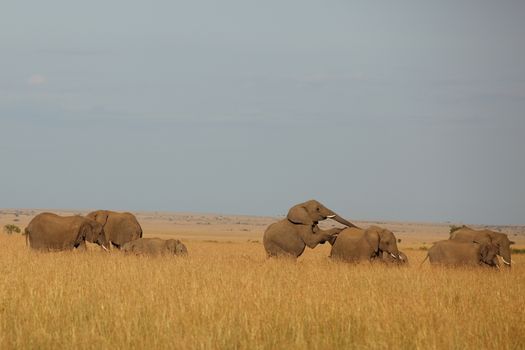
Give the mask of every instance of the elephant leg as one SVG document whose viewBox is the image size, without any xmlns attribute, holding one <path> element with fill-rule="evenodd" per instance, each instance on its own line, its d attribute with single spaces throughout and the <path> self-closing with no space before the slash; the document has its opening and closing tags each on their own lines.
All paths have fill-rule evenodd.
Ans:
<svg viewBox="0 0 525 350">
<path fill-rule="evenodd" d="M 283 257 L 296 258 L 302 254 L 305 248 L 305 247 L 304 243 L 301 250 L 298 246 L 297 249 L 287 250 L 284 249 L 275 242 L 271 241 L 267 241 L 269 242 L 265 242 L 265 247 L 267 254 L 268 257 Z"/>
<path fill-rule="evenodd" d="M 333 237 L 340 233 L 342 229 L 335 228 L 328 230 L 322 230 L 316 227 L 316 230 L 309 230 L 309 232 L 303 232 L 302 237 L 304 242 L 307 246 L 311 248 L 315 248 L 319 244 L 325 243 L 327 241 L 331 241 Z"/>
<path fill-rule="evenodd" d="M 87 247 L 86 242 L 87 241 L 83 240 L 75 247 L 79 250 L 83 251 L 87 251 Z"/>
<path fill-rule="evenodd" d="M 332 237 L 328 239 L 328 241 L 332 247 L 334 245 L 337 238 L 337 236 L 335 235 L 333 236 Z"/>
</svg>

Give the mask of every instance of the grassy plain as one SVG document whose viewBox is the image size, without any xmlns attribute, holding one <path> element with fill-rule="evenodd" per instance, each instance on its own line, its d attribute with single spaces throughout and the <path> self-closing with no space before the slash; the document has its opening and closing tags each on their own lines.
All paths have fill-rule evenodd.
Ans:
<svg viewBox="0 0 525 350">
<path fill-rule="evenodd" d="M 389 268 L 384 266 L 364 264 L 355 266 L 328 260 L 329 245 L 320 246 L 314 250 L 307 249 L 297 262 L 266 259 L 261 242 L 264 227 L 276 219 L 206 215 L 156 213 L 138 213 L 146 236 L 181 237 L 190 252 L 187 258 L 126 256 L 116 251 L 107 254 L 92 246 L 88 252 L 35 253 L 26 248 L 23 236 L 0 234 L 0 349 L 55 349 L 59 348 L 102 349 L 150 348 L 171 349 L 518 349 L 525 348 L 525 255 L 513 255 L 515 263 L 510 273 L 481 269 L 445 269 L 419 265 L 426 253 L 418 248 L 435 240 L 447 238 L 448 225 L 383 223 L 403 239 L 400 245 L 412 262 L 408 268 Z M 15 220 L 23 229 L 34 212 L 3 211 L 0 220 L 2 226 Z M 524 237 L 519 228 L 510 228 L 516 241 L 523 246 Z"/>
</svg>

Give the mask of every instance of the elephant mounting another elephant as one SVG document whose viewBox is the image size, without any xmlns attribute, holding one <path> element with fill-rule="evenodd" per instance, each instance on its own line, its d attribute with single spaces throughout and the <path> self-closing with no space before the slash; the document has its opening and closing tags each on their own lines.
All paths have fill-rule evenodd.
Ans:
<svg viewBox="0 0 525 350">
<path fill-rule="evenodd" d="M 78 215 L 72 216 L 60 216 L 53 213 L 41 213 L 34 217 L 25 229 L 26 239 L 26 243 L 30 248 L 38 250 L 69 250 L 79 247 L 85 247 L 86 241 L 100 245 L 103 249 L 107 250 L 106 246 L 109 244 L 103 225 L 89 218 Z"/>
<path fill-rule="evenodd" d="M 389 257 L 396 261 L 403 260 L 405 255 L 401 255 L 397 246 L 397 240 L 392 231 L 376 226 L 372 226 L 366 229 L 356 228 L 347 228 L 342 231 L 333 242 L 330 257 L 333 259 L 349 262 L 354 262 L 380 260 L 387 262 L 383 258 L 383 254 L 387 253 Z"/>
<path fill-rule="evenodd" d="M 344 219 L 331 210 L 327 208 L 319 202 L 315 200 L 310 200 L 303 203 L 298 204 L 290 208 L 286 218 L 270 225 L 263 234 L 263 244 L 268 257 L 287 257 L 298 258 L 304 251 L 305 247 L 315 248 L 318 244 L 322 244 L 333 239 L 343 229 L 335 228 L 328 230 L 322 230 L 318 227 L 318 223 L 323 220 L 330 218 L 348 227 L 358 227 Z"/>
<path fill-rule="evenodd" d="M 143 233 L 142 228 L 134 215 L 128 212 L 118 212 L 106 210 L 97 210 L 88 214 L 87 217 L 96 221 L 103 225 L 105 231 L 111 244 L 119 249 L 126 243 L 143 237 Z"/>
</svg>

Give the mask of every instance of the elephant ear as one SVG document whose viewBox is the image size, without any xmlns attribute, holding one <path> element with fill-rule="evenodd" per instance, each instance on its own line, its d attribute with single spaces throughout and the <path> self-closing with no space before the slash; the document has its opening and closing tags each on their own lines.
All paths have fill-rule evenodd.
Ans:
<svg viewBox="0 0 525 350">
<path fill-rule="evenodd" d="M 480 249 L 480 255 L 482 260 L 485 261 L 488 256 L 489 248 L 488 244 L 481 244 Z"/>
<path fill-rule="evenodd" d="M 314 223 L 307 210 L 303 205 L 296 205 L 289 210 L 287 217 L 287 219 L 291 222 L 295 224 L 309 225 L 313 225 Z"/>
<path fill-rule="evenodd" d="M 369 229 L 365 230 L 365 238 L 370 245 L 374 250 L 377 253 L 379 250 L 380 237 L 378 232 L 375 229 L 371 228 L 373 229 Z"/>
<path fill-rule="evenodd" d="M 104 226 L 105 226 L 109 217 L 109 214 L 105 211 L 97 211 L 92 217 L 92 219 L 98 222 Z"/>
<path fill-rule="evenodd" d="M 90 242 L 94 242 L 95 239 L 92 226 L 87 222 L 83 222 L 80 227 L 79 232 L 79 237 L 81 240 L 85 240 Z"/>
</svg>

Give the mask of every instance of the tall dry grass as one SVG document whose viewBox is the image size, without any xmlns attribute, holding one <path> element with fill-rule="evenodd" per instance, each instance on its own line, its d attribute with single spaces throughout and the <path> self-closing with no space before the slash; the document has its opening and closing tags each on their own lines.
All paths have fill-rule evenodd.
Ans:
<svg viewBox="0 0 525 350">
<path fill-rule="evenodd" d="M 513 257 L 517 264 L 510 273 L 470 269 L 443 269 L 418 266 L 425 252 L 406 251 L 413 264 L 407 268 L 389 268 L 367 264 L 354 266 L 328 261 L 326 247 L 308 251 L 298 262 L 267 260 L 259 243 L 242 243 L 186 242 L 190 253 L 188 258 L 150 258 L 93 252 L 35 253 L 27 250 L 23 238 L 0 235 L 0 349 L 110 348 L 227 349 L 291 349 L 298 348 L 321 349 L 517 349 L 525 347 L 525 259 L 521 256 Z"/>
</svg>

